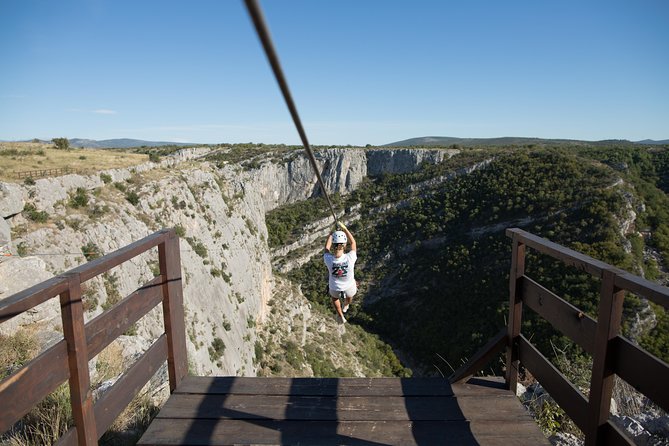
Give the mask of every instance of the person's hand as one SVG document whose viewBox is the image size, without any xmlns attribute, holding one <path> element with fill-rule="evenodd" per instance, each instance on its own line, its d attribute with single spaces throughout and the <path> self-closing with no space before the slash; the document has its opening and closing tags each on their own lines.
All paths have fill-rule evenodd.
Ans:
<svg viewBox="0 0 669 446">
<path fill-rule="evenodd" d="M 336 223 L 338 227 L 345 231 L 347 231 L 347 227 L 340 221 L 336 221 L 338 222 Z"/>
</svg>

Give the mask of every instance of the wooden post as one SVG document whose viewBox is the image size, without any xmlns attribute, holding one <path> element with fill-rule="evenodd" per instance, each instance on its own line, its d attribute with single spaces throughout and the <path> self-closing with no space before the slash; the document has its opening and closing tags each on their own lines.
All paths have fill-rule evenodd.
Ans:
<svg viewBox="0 0 669 446">
<path fill-rule="evenodd" d="M 77 433 L 79 445 L 97 445 L 98 436 L 93 408 L 93 403 L 88 365 L 87 342 L 85 332 L 83 314 L 83 307 L 80 278 L 79 273 L 69 273 L 64 276 L 68 278 L 68 290 L 60 295 L 61 310 L 64 336 L 67 345 L 69 372 L 69 383 L 72 411 Z"/>
<path fill-rule="evenodd" d="M 168 345 L 168 369 L 171 393 L 173 392 L 187 373 L 187 358 L 185 334 L 185 327 L 179 244 L 179 240 L 173 229 L 169 238 L 158 246 L 159 252 L 160 271 L 163 281 L 163 308 L 165 329 Z"/>
<path fill-rule="evenodd" d="M 518 241 L 517 234 L 514 234 L 512 245 L 512 263 L 510 272 L 509 287 L 510 291 L 509 304 L 509 316 L 507 332 L 506 372 L 505 377 L 506 387 L 515 394 L 517 385 L 519 364 L 518 355 L 518 347 L 516 342 L 520 333 L 522 313 L 522 289 L 519 279 L 524 275 L 525 263 L 525 244 Z"/>
<path fill-rule="evenodd" d="M 610 363 L 611 359 L 608 354 L 610 342 L 619 334 L 623 308 L 624 291 L 614 286 L 615 274 L 612 270 L 603 270 L 603 278 L 601 287 L 597 326 L 593 358 L 593 364 L 589 397 L 588 413 L 589 427 L 585 435 L 585 446 L 604 444 L 602 431 L 609 417 L 610 405 L 615 375 Z"/>
</svg>

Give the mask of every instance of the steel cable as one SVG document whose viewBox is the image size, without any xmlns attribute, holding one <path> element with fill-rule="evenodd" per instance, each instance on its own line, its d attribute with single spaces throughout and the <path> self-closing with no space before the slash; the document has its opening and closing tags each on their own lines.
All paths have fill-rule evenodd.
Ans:
<svg viewBox="0 0 669 446">
<path fill-rule="evenodd" d="M 333 206 L 324 184 L 313 153 L 309 143 L 290 92 L 287 82 L 284 75 L 265 20 L 260 4 L 257 0 L 245 0 L 246 6 L 253 22 L 257 33 L 273 71 L 302 142 L 311 163 L 312 167 L 316 174 L 318 182 L 330 208 L 333 217 L 335 222 L 338 220 Z"/>
</svg>

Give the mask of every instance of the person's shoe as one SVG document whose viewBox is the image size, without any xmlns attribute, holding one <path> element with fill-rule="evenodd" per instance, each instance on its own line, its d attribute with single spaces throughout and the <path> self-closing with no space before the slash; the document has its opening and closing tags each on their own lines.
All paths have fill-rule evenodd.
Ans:
<svg viewBox="0 0 669 446">
<path fill-rule="evenodd" d="M 345 313 L 348 311 L 349 307 L 350 304 L 346 304 L 343 308 L 342 310 L 344 314 Z"/>
<path fill-rule="evenodd" d="M 345 324 L 347 321 L 345 317 L 341 316 L 340 318 L 340 322 L 341 324 Z"/>
</svg>

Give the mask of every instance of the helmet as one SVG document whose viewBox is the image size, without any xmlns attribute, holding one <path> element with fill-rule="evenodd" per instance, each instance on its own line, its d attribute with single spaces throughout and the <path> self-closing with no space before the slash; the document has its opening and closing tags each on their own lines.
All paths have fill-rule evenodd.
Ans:
<svg viewBox="0 0 669 446">
<path fill-rule="evenodd" d="M 335 231 L 332 235 L 332 239 L 333 243 L 338 244 L 343 244 L 347 243 L 347 238 L 346 234 L 342 231 Z"/>
</svg>

